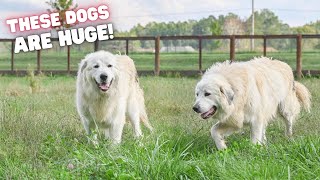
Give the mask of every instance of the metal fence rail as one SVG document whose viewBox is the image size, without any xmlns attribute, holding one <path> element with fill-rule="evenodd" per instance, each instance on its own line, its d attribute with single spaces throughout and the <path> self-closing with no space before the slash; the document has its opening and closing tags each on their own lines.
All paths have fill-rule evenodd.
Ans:
<svg viewBox="0 0 320 180">
<path fill-rule="evenodd" d="M 263 39 L 263 55 L 267 57 L 267 39 L 296 39 L 296 68 L 295 72 L 297 77 L 300 78 L 302 75 L 307 73 L 320 75 L 320 70 L 302 70 L 302 39 L 309 39 L 311 38 L 320 39 L 320 34 L 314 34 L 310 35 L 304 34 L 291 34 L 289 35 L 219 35 L 187 36 L 159 36 L 153 37 L 149 36 L 133 37 L 116 37 L 110 41 L 125 41 L 126 46 L 125 49 L 127 56 L 129 53 L 129 41 L 133 41 L 150 40 L 154 41 L 155 46 L 154 53 L 154 71 L 141 71 L 138 73 L 152 73 L 155 75 L 160 75 L 161 70 L 160 59 L 160 40 L 197 40 L 199 48 L 198 67 L 198 71 L 174 71 L 187 75 L 203 72 L 202 65 L 202 40 L 229 40 L 230 47 L 229 51 L 230 55 L 230 60 L 235 60 L 236 55 L 235 46 L 235 41 L 238 39 Z M 40 72 L 56 74 L 66 74 L 75 73 L 75 71 L 71 71 L 70 64 L 70 46 L 67 46 L 67 65 L 66 70 L 41 70 L 41 50 L 37 50 L 37 72 Z M 0 74 L 25 74 L 27 70 L 14 70 L 15 66 L 14 53 L 14 49 L 15 39 L 0 39 L 0 42 L 11 42 L 11 69 L 5 70 L 0 70 Z M 95 51 L 99 50 L 99 41 L 97 41 L 93 44 Z M 51 41 L 58 41 L 58 38 L 52 38 Z"/>
</svg>

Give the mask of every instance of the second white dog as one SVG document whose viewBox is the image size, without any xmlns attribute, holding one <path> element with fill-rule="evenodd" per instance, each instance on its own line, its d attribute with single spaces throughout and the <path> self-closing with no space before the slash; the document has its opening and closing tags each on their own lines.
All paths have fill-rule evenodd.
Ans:
<svg viewBox="0 0 320 180">
<path fill-rule="evenodd" d="M 140 120 L 151 130 L 153 129 L 149 123 L 145 108 L 143 92 L 139 85 L 135 66 L 132 59 L 127 56 L 114 55 L 108 52 L 100 51 L 88 55 L 81 61 L 78 72 L 77 81 L 76 99 L 77 109 L 84 127 L 87 133 L 90 134 L 93 129 L 103 129 L 106 138 L 112 140 L 113 143 L 120 143 L 127 113 L 132 124 L 135 136 L 138 137 L 142 135 L 142 132 L 140 126 Z"/>
<path fill-rule="evenodd" d="M 261 57 L 245 62 L 239 62 L 231 63 L 227 61 L 223 63 L 218 63 L 209 68 L 195 88 L 196 96 L 196 101 L 192 109 L 200 114 L 203 119 L 212 117 L 218 120 L 218 123 L 213 126 L 211 130 L 211 134 L 218 149 L 223 149 L 227 147 L 223 138 L 229 135 L 236 131 L 240 130 L 245 123 L 251 125 L 251 142 L 261 144 L 266 143 L 266 129 L 268 124 L 275 116 L 279 112 L 284 118 L 286 126 L 286 135 L 292 136 L 292 127 L 293 123 L 300 111 L 300 106 L 303 106 L 308 112 L 310 109 L 310 94 L 308 90 L 305 86 L 294 80 L 292 70 L 289 65 L 280 61 Z"/>
</svg>

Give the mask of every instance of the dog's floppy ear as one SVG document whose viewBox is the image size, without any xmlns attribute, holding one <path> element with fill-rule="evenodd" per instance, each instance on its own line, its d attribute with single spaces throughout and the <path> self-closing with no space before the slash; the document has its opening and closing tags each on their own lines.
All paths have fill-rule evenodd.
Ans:
<svg viewBox="0 0 320 180">
<path fill-rule="evenodd" d="M 80 70 L 81 74 L 83 71 L 87 66 L 87 62 L 88 61 L 84 60 L 80 63 Z"/>
<path fill-rule="evenodd" d="M 220 87 L 220 92 L 225 96 L 227 100 L 229 105 L 231 105 L 232 102 L 234 98 L 234 91 L 230 88 Z"/>
</svg>

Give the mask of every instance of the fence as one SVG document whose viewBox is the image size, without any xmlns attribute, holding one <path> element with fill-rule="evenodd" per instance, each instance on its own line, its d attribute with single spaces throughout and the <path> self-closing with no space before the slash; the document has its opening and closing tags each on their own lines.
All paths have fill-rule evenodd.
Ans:
<svg viewBox="0 0 320 180">
<path fill-rule="evenodd" d="M 160 53 L 160 40 L 197 40 L 199 49 L 198 56 L 198 70 L 192 71 L 193 70 L 179 71 L 182 74 L 198 74 L 203 72 L 202 61 L 202 40 L 229 40 L 230 48 L 229 52 L 230 54 L 230 60 L 235 60 L 236 55 L 235 44 L 236 40 L 241 39 L 263 39 L 263 56 L 267 56 L 267 41 L 270 39 L 296 39 L 296 67 L 295 72 L 297 77 L 300 78 L 304 74 L 320 74 L 320 70 L 302 70 L 302 39 L 306 39 L 315 38 L 320 39 L 320 34 L 308 35 L 303 35 L 299 34 L 297 35 L 230 35 L 208 36 L 162 36 L 152 37 L 148 36 L 142 37 L 116 37 L 112 40 L 125 41 L 125 51 L 128 56 L 130 54 L 129 49 L 129 41 L 136 41 L 149 40 L 154 41 L 154 71 L 144 71 L 138 72 L 144 74 L 148 73 L 148 74 L 152 73 L 156 75 L 160 75 L 160 73 L 165 73 L 165 71 L 161 71 L 161 67 L 160 62 L 161 62 Z M 58 74 L 75 73 L 75 71 L 70 69 L 70 46 L 67 46 L 67 65 L 66 70 L 42 70 L 41 65 L 41 50 L 37 50 L 37 72 L 41 72 L 48 73 Z M 15 39 L 0 39 L 0 42 L 11 42 L 11 69 L 5 70 L 0 70 L 0 74 L 25 74 L 27 70 L 15 70 L 15 58 L 14 49 Z M 99 50 L 99 41 L 97 41 L 93 44 L 94 46 L 94 51 Z M 58 41 L 58 38 L 52 38 L 52 41 Z"/>
</svg>

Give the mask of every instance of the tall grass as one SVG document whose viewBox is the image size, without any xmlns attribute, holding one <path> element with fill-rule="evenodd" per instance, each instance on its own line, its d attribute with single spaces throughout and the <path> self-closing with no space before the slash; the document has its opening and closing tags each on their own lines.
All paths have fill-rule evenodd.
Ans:
<svg viewBox="0 0 320 180">
<path fill-rule="evenodd" d="M 99 147 L 88 143 L 76 112 L 74 100 L 75 86 L 75 77 L 41 77 L 39 84 L 41 91 L 34 93 L 30 93 L 28 77 L 0 77 L 0 179 L 140 179 L 301 179 L 320 179 L 320 140 L 319 135 L 320 99 L 318 91 L 320 80 L 310 78 L 302 81 L 311 90 L 313 104 L 311 114 L 302 113 L 294 127 L 294 140 L 284 138 L 284 124 L 279 118 L 271 124 L 267 131 L 268 145 L 262 147 L 252 145 L 249 141 L 249 133 L 247 129 L 228 138 L 229 149 L 222 151 L 217 151 L 209 134 L 210 127 L 214 124 L 214 120 L 202 121 L 192 110 L 194 89 L 197 79 L 179 78 L 142 77 L 141 81 L 145 94 L 146 104 L 150 120 L 156 130 L 151 134 L 144 128 L 144 137 L 137 142 L 133 137 L 132 129 L 129 123 L 125 127 L 123 142 L 120 146 L 110 146 L 108 141 L 101 140 Z M 7 92 L 15 88 L 19 94 L 11 94 Z"/>
<path fill-rule="evenodd" d="M 29 86 L 31 90 L 31 93 L 36 93 L 40 91 L 40 86 L 39 81 L 40 81 L 39 77 L 35 76 L 34 70 L 29 64 L 27 70 L 27 75 L 29 83 Z"/>
</svg>

